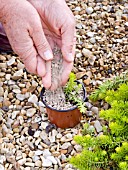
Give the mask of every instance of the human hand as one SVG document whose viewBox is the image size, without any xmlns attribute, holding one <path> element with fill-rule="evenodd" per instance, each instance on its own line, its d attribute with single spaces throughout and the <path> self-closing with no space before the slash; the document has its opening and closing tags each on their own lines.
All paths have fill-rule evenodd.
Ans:
<svg viewBox="0 0 128 170">
<path fill-rule="evenodd" d="M 11 0 L 1 1 L 0 8 L 2 4 L 3 5 L 2 10 L 0 13 L 0 20 L 2 23 L 4 27 L 6 33 L 11 45 L 14 52 L 18 54 L 22 61 L 24 62 L 25 66 L 30 73 L 34 73 L 40 75 L 41 77 L 45 76 L 46 72 L 45 64 L 45 60 L 48 61 L 52 59 L 53 58 L 52 51 L 48 42 L 47 41 L 43 31 L 39 15 L 36 10 L 30 3 L 25 0 L 20 1 L 18 0 Z M 46 86 L 47 88 L 47 84 L 45 84 Z"/>
<path fill-rule="evenodd" d="M 74 57 L 75 53 L 75 20 L 73 15 L 66 3 L 65 0 L 46 0 L 48 1 L 42 0 L 28 0 L 36 9 L 40 15 L 43 28 L 44 32 L 49 43 L 53 50 L 56 43 L 62 51 L 63 58 L 62 71 L 62 73 L 60 82 L 62 86 L 63 85 L 67 82 L 68 78 L 73 66 Z M 46 62 L 46 70 L 47 70 L 46 74 L 42 79 L 44 86 L 49 88 L 53 90 L 57 88 L 57 84 L 53 83 L 51 86 L 51 61 L 47 61 L 49 62 Z"/>
</svg>

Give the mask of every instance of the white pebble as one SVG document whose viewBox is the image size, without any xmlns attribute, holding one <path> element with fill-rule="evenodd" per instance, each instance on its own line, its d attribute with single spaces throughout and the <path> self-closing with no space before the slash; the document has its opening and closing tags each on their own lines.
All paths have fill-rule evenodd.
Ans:
<svg viewBox="0 0 128 170">
<path fill-rule="evenodd" d="M 39 102 L 38 101 L 38 97 L 34 94 L 33 95 L 32 94 L 28 100 L 28 102 L 35 103 Z"/>
<path fill-rule="evenodd" d="M 51 161 L 53 164 L 57 164 L 57 163 L 56 159 L 52 156 L 48 156 L 47 159 Z"/>
<path fill-rule="evenodd" d="M 38 156 L 43 154 L 43 151 L 39 150 L 37 150 L 36 152 L 35 150 L 35 155 Z"/>
<path fill-rule="evenodd" d="M 44 167 L 51 167 L 52 166 L 52 162 L 50 160 L 46 159 L 44 159 L 42 165 Z"/>
<path fill-rule="evenodd" d="M 87 14 L 91 14 L 93 12 L 93 8 L 92 7 L 88 7 L 87 9 L 86 7 L 86 12 Z"/>
<path fill-rule="evenodd" d="M 8 62 L 7 60 L 7 65 L 10 66 L 15 63 L 15 58 L 13 56 Z"/>
<path fill-rule="evenodd" d="M 28 109 L 26 114 L 28 117 L 32 117 L 36 112 L 36 109 L 34 108 L 29 108 L 31 109 Z"/>
</svg>

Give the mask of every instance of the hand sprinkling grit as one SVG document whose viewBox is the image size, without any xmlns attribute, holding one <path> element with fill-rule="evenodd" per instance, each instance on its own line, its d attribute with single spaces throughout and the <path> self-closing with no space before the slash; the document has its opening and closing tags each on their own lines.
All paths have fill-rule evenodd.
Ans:
<svg viewBox="0 0 128 170">
<path fill-rule="evenodd" d="M 60 85 L 61 77 L 60 79 L 62 72 L 62 54 L 60 49 L 56 46 L 53 50 L 54 59 L 52 61 L 52 84 L 53 84 L 58 88 L 55 90 L 45 90 L 44 97 L 43 95 L 44 99 L 44 102 L 45 100 L 47 104 L 52 107 L 58 110 L 63 110 L 71 108 L 73 106 L 69 103 L 71 102 L 67 102 L 65 96 L 63 89 L 64 88 Z"/>
</svg>

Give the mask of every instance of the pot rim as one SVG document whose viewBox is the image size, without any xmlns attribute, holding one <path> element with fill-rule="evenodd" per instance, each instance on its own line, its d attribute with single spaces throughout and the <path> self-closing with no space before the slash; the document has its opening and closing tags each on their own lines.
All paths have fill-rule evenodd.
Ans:
<svg viewBox="0 0 128 170">
<path fill-rule="evenodd" d="M 45 88 L 43 87 L 41 91 L 40 96 L 44 105 L 48 108 L 55 111 L 61 112 L 65 112 L 74 110 L 78 108 L 76 105 L 69 109 L 59 110 L 52 107 L 47 104 L 43 99 L 43 93 L 45 92 Z M 82 85 L 83 93 L 84 91 L 83 97 L 83 101 L 87 100 L 86 99 L 86 89 L 83 83 L 77 80 L 75 81 Z"/>
</svg>

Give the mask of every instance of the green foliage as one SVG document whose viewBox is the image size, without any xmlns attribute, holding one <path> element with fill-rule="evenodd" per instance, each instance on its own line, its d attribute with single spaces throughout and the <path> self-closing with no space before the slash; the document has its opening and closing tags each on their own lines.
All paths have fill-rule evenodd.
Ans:
<svg viewBox="0 0 128 170">
<path fill-rule="evenodd" d="M 85 102 L 84 104 L 83 98 L 81 98 L 80 99 L 79 94 L 82 88 L 82 85 L 77 83 L 76 80 L 76 76 L 75 74 L 71 72 L 69 78 L 69 80 L 64 88 L 64 91 L 66 95 L 68 98 L 68 100 L 73 101 L 77 106 L 81 113 L 85 113 L 86 109 Z"/>
<path fill-rule="evenodd" d="M 98 87 L 98 89 L 93 92 L 90 96 L 90 98 L 92 101 L 96 101 L 100 99 L 105 99 L 106 95 L 106 93 L 108 90 L 117 89 L 119 86 L 120 85 L 124 83 L 127 83 L 128 81 L 128 71 L 125 72 L 121 75 L 116 77 L 111 80 L 108 80 L 106 81 Z"/>
<path fill-rule="evenodd" d="M 100 113 L 100 117 L 108 121 L 109 125 L 107 126 L 109 127 L 103 126 L 103 135 L 97 136 L 95 137 L 93 132 L 89 130 L 90 124 L 86 123 L 83 128 L 83 135 L 81 136 L 75 136 L 74 139 L 77 143 L 81 145 L 83 148 L 82 152 L 76 156 L 75 156 L 70 159 L 70 163 L 80 170 L 106 170 L 111 168 L 109 167 L 113 167 L 113 170 L 127 170 L 128 168 L 128 82 L 123 83 L 120 81 L 121 83 L 112 87 L 115 87 L 115 89 L 107 89 L 105 93 L 104 92 L 104 96 L 99 96 L 99 94 L 97 99 L 102 99 L 102 97 L 106 100 L 105 101 L 109 103 L 111 107 L 107 110 L 101 110 Z"/>
</svg>

